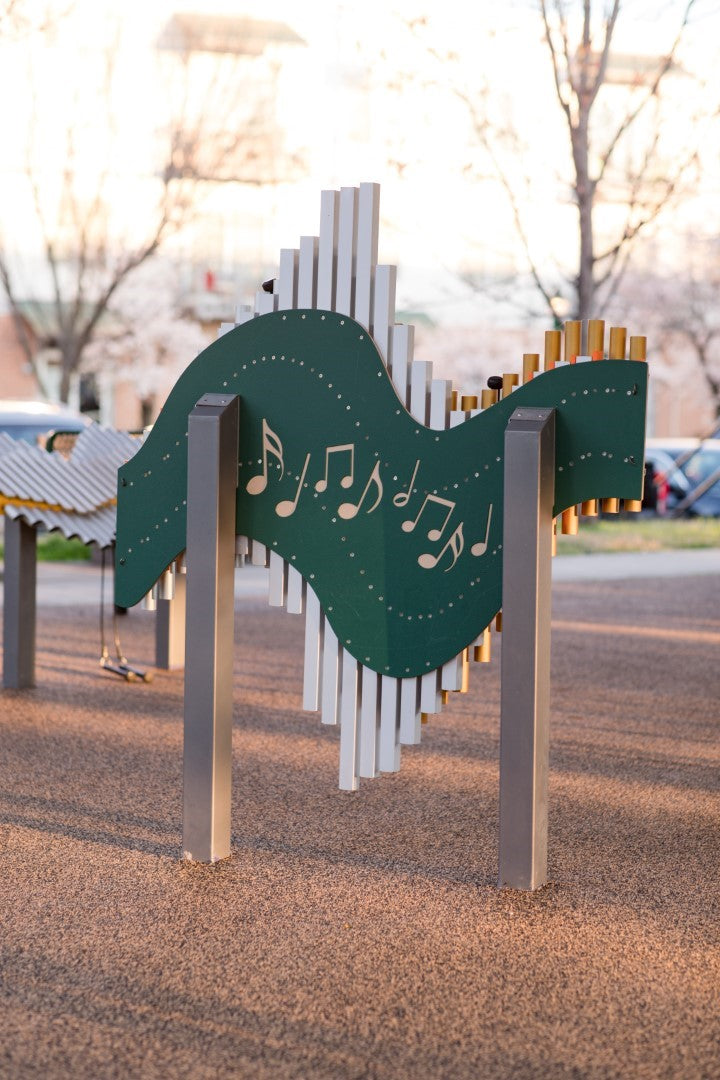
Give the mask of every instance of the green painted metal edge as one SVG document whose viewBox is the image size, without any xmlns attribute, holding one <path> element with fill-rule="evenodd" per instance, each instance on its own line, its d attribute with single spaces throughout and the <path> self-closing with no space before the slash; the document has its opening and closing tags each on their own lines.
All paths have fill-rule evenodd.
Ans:
<svg viewBox="0 0 720 1080">
<path fill-rule="evenodd" d="M 628 361 L 600 361 L 560 367 L 538 376 L 483 413 L 450 430 L 436 431 L 416 422 L 399 399 L 371 337 L 355 320 L 329 312 L 302 310 L 263 315 L 229 332 L 199 355 L 180 378 L 140 452 L 119 470 L 115 603 L 128 607 L 138 602 L 177 555 L 186 548 L 187 415 L 206 392 L 241 396 L 236 532 L 262 542 L 297 568 L 316 592 L 338 639 L 355 658 L 382 674 L 408 678 L 436 668 L 474 640 L 501 607 L 504 431 L 510 414 L 520 406 L 556 408 L 556 513 L 585 499 L 642 497 L 647 365 Z"/>
</svg>

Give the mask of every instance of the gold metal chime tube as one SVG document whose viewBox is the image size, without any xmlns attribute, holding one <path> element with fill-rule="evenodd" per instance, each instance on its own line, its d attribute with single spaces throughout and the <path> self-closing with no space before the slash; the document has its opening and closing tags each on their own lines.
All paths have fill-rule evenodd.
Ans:
<svg viewBox="0 0 720 1080">
<path fill-rule="evenodd" d="M 604 355 L 604 320 L 589 320 L 587 326 L 587 354 L 594 360 L 602 359 Z M 599 510 L 598 500 L 594 499 L 582 502 L 580 506 L 580 512 L 583 516 L 594 517 L 598 516 Z M 578 328 L 575 332 L 579 340 L 581 336 L 581 324 L 577 323 Z M 578 339 L 578 349 L 581 343 Z"/>
<path fill-rule="evenodd" d="M 604 358 L 604 331 L 605 325 L 604 320 L 595 319 L 588 321 L 588 334 L 587 343 L 588 353 L 592 360 L 600 360 Z"/>
<path fill-rule="evenodd" d="M 645 336 L 631 336 L 630 341 L 630 348 L 629 359 L 635 361 L 646 361 L 646 350 L 647 340 Z"/>
<path fill-rule="evenodd" d="M 487 381 L 488 390 L 483 390 L 481 394 L 481 405 L 483 409 L 495 403 L 499 400 L 500 394 L 503 388 L 503 378 L 500 376 L 490 376 Z"/>
<path fill-rule="evenodd" d="M 581 334 L 582 326 L 579 321 L 572 320 L 565 323 L 564 332 L 564 359 L 566 363 L 574 364 L 581 348 Z M 576 535 L 578 531 L 578 515 L 576 506 L 572 506 L 563 511 L 561 517 L 561 532 L 566 535 Z M 556 525 L 553 531 L 553 555 L 557 551 Z"/>
<path fill-rule="evenodd" d="M 604 347 L 604 321 L 600 320 L 591 320 L 588 325 L 590 355 L 593 360 L 602 358 Z M 619 513 L 620 507 L 620 499 L 614 498 L 605 498 L 601 500 L 601 505 L 603 513 L 609 513 L 614 514 Z M 599 325 L 601 330 L 595 331 L 592 340 L 592 346 L 590 346 L 591 336 L 591 328 L 595 325 Z M 599 351 L 599 355 L 595 354 Z"/>
<path fill-rule="evenodd" d="M 626 329 L 619 327 L 612 327 L 610 330 L 608 353 L 609 359 L 625 359 L 626 337 Z M 619 513 L 620 507 L 620 500 L 616 498 L 604 498 L 601 503 L 603 512 L 608 513 Z M 590 353 L 593 360 L 600 358 L 595 355 L 595 350 Z M 604 337 L 604 324 L 601 320 L 596 320 L 603 328 L 603 339 Z M 594 344 L 599 348 L 604 348 L 604 342 L 602 346 L 597 346 L 597 340 L 594 338 Z"/>
<path fill-rule="evenodd" d="M 613 327 L 610 329 L 609 348 L 608 355 L 609 359 L 620 360 L 624 360 L 626 351 L 626 328 L 622 327 Z"/>
<path fill-rule="evenodd" d="M 574 505 L 561 512 L 561 530 L 564 535 L 577 535 L 579 526 L 577 507 Z"/>
<path fill-rule="evenodd" d="M 576 362 L 577 356 L 581 354 L 581 348 L 582 326 L 581 322 L 572 320 L 565 323 L 564 356 L 566 362 L 572 364 Z"/>
<path fill-rule="evenodd" d="M 501 398 L 507 397 L 518 384 L 519 379 L 517 373 L 503 373 L 502 378 Z"/>
<path fill-rule="evenodd" d="M 556 364 L 560 359 L 561 343 L 561 332 L 558 330 L 545 331 L 544 368 L 546 371 L 554 368 Z"/>
<path fill-rule="evenodd" d="M 490 627 L 487 627 L 482 634 L 482 644 L 474 646 L 473 655 L 475 662 L 490 662 L 491 656 L 491 642 Z"/>
<path fill-rule="evenodd" d="M 524 385 L 530 381 L 539 369 L 539 354 L 535 353 L 525 353 L 523 356 L 523 373 L 522 380 Z"/>
</svg>

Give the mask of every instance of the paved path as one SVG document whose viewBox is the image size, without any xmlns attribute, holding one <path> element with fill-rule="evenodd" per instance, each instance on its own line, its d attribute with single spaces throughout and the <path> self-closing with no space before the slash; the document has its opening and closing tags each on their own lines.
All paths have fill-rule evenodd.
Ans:
<svg viewBox="0 0 720 1080">
<path fill-rule="evenodd" d="M 558 582 L 678 577 L 720 574 L 720 549 L 686 549 L 674 551 L 557 556 L 553 561 L 553 581 Z M 38 606 L 55 606 L 95 604 L 100 600 L 100 567 L 87 563 L 38 563 Z M 267 570 L 250 566 L 238 571 L 235 576 L 235 594 L 237 603 L 251 603 L 264 601 L 267 595 Z M 108 601 L 112 595 L 112 576 L 108 572 L 106 584 Z"/>
<path fill-rule="evenodd" d="M 720 574 L 720 549 L 683 549 L 670 551 L 619 553 L 601 553 L 586 555 L 569 555 L 556 557 L 553 561 L 553 580 L 557 582 L 574 581 L 592 581 L 663 577 L 682 577 L 702 575 Z"/>
</svg>

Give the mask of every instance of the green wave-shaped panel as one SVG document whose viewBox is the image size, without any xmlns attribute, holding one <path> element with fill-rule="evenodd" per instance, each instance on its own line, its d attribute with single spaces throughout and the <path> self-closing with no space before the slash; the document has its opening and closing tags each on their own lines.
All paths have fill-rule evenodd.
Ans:
<svg viewBox="0 0 720 1080">
<path fill-rule="evenodd" d="M 556 514 L 575 503 L 599 497 L 641 498 L 643 481 L 647 364 L 611 360 L 565 366 L 541 374 L 483 413 L 449 430 L 437 431 L 416 422 L 400 401 L 370 335 L 353 319 L 330 312 L 304 310 L 267 314 L 236 328 L 205 349 L 180 377 L 142 449 L 119 470 L 115 603 L 126 607 L 137 603 L 186 544 L 187 429 L 189 413 L 206 392 L 240 395 L 239 474 L 236 509 L 237 532 L 264 543 L 298 569 L 314 589 L 339 640 L 355 658 L 380 673 L 402 678 L 425 673 L 456 655 L 482 632 L 502 606 L 503 443 L 508 418 L 518 406 L 551 407 L 556 410 Z"/>
</svg>

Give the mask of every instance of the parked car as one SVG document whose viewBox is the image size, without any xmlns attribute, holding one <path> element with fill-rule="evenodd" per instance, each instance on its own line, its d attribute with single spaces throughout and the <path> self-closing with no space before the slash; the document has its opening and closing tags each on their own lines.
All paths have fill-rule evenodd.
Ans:
<svg viewBox="0 0 720 1080">
<path fill-rule="evenodd" d="M 80 431 L 93 422 L 88 417 L 64 405 L 58 405 L 42 401 L 24 400 L 0 400 L 0 431 L 15 439 L 25 440 L 34 444 L 42 442 L 49 433 L 55 431 Z"/>
<path fill-rule="evenodd" d="M 714 481 L 688 507 L 686 512 L 691 516 L 720 517 L 720 439 L 705 439 L 701 446 L 681 467 L 690 482 L 692 490 L 699 490 L 715 477 Z"/>
<path fill-rule="evenodd" d="M 652 455 L 664 454 L 673 460 L 673 471 L 667 474 L 675 489 L 672 494 L 668 493 L 666 510 L 672 510 L 696 489 L 700 488 L 717 473 L 717 480 L 688 504 L 685 513 L 689 516 L 720 516 L 720 439 L 685 439 L 649 439 L 646 445 L 646 460 L 652 460 Z"/>
<path fill-rule="evenodd" d="M 666 440 L 647 439 L 645 452 L 646 478 L 643 500 L 644 507 L 662 514 L 671 511 L 691 490 L 691 483 L 681 468 L 676 464 L 675 451 L 681 452 L 680 448 L 673 446 L 669 448 Z"/>
</svg>

